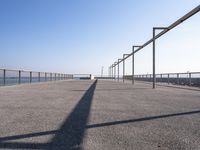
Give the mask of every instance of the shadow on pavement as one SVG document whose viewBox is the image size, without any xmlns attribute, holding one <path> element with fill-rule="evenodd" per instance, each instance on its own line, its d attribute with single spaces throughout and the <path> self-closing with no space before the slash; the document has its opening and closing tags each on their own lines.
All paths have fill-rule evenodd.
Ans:
<svg viewBox="0 0 200 150">
<path fill-rule="evenodd" d="M 0 140 L 0 149 L 29 149 L 33 149 L 54 150 L 78 150 L 82 149 L 81 146 L 84 136 L 85 131 L 89 116 L 92 101 L 97 82 L 97 79 L 90 87 L 86 92 L 78 103 L 69 115 L 65 121 L 58 130 L 49 131 L 36 133 L 27 134 L 23 135 L 19 135 L 7 137 L 1 137 Z M 27 138 L 39 136 L 49 135 L 51 134 L 55 134 L 55 136 L 47 143 L 35 143 L 15 142 L 7 142 L 10 140 L 14 140 Z"/>
<path fill-rule="evenodd" d="M 154 116 L 146 117 L 135 119 L 124 120 L 111 122 L 108 122 L 96 124 L 88 125 L 87 128 L 93 128 L 102 127 L 115 125 L 124 124 L 138 122 L 146 121 L 151 120 L 166 118 L 171 117 L 175 117 L 185 115 L 189 115 L 196 114 L 200 113 L 200 110 L 195 111 L 185 112 L 179 113 L 169 114 Z"/>
<path fill-rule="evenodd" d="M 42 132 L 19 135 L 3 137 L 0 137 L 0 149 L 31 149 L 52 150 L 80 150 L 82 149 L 81 145 L 84 137 L 85 131 L 87 129 L 94 128 L 111 126 L 116 125 L 121 125 L 131 123 L 147 121 L 167 118 L 174 117 L 178 117 L 188 115 L 199 114 L 200 110 L 184 112 L 179 113 L 167 114 L 159 115 L 155 116 L 151 116 L 140 118 L 124 120 L 109 122 L 95 124 L 87 125 L 88 120 L 90 112 L 92 100 L 93 98 L 94 92 L 96 88 L 97 81 L 95 81 L 90 87 L 77 104 L 65 121 L 62 126 L 58 130 L 46 131 Z M 20 142 L 10 141 L 12 140 L 16 140 L 34 137 L 44 136 L 46 135 L 54 135 L 54 136 L 49 142 L 45 143 L 34 143 Z"/>
</svg>

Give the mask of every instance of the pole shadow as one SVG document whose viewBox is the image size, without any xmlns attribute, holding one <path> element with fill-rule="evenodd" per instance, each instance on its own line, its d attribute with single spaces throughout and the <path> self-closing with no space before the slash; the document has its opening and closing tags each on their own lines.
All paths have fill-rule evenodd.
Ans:
<svg viewBox="0 0 200 150">
<path fill-rule="evenodd" d="M 80 100 L 75 107 L 61 126 L 58 130 L 54 130 L 50 131 L 35 133 L 20 135 L 5 137 L 1 137 L 0 140 L 0 149 L 31 149 L 52 150 L 80 150 L 82 149 L 81 145 L 83 140 L 85 131 L 89 117 L 92 102 L 95 89 L 96 88 L 97 80 L 95 80 L 95 81 L 89 88 Z M 45 143 L 36 143 L 16 142 L 9 142 L 7 141 L 12 140 L 23 139 L 33 137 L 48 135 L 50 135 L 51 134 L 55 134 L 55 135 L 49 142 Z"/>
</svg>

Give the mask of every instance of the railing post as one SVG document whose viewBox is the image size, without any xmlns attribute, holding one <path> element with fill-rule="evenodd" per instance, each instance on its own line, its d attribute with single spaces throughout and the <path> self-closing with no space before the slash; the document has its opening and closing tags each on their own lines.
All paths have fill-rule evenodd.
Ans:
<svg viewBox="0 0 200 150">
<path fill-rule="evenodd" d="M 47 81 L 47 73 L 45 71 L 45 81 Z"/>
<path fill-rule="evenodd" d="M 153 28 L 153 88 L 155 88 L 156 77 L 155 74 L 155 28 Z"/>
<path fill-rule="evenodd" d="M 177 83 L 179 86 L 179 74 L 177 72 Z"/>
<path fill-rule="evenodd" d="M 124 55 L 123 57 L 123 84 L 125 80 L 125 64 Z"/>
<path fill-rule="evenodd" d="M 134 64 L 135 66 L 134 61 L 134 45 L 132 48 L 132 54 L 133 52 L 132 57 L 132 83 L 133 85 L 135 80 L 134 75 Z"/>
<path fill-rule="evenodd" d="M 19 85 L 21 82 L 21 71 L 19 70 L 18 83 Z"/>
<path fill-rule="evenodd" d="M 118 83 L 119 81 L 119 59 L 118 61 Z"/>
<path fill-rule="evenodd" d="M 169 83 L 169 73 L 168 75 L 168 85 Z"/>
<path fill-rule="evenodd" d="M 123 54 L 123 84 L 125 81 L 125 57 L 129 54 Z"/>
<path fill-rule="evenodd" d="M 134 75 L 135 77 L 134 73 L 135 75 L 134 71 L 134 67 L 135 63 L 134 57 L 135 53 L 134 55 L 135 51 L 135 48 L 141 48 L 143 46 L 134 46 L 136 45 L 132 46 L 132 84 L 134 84 L 135 80 Z"/>
<path fill-rule="evenodd" d="M 155 71 L 156 73 L 155 69 L 156 65 L 155 67 L 155 44 L 156 36 L 155 38 L 156 34 L 155 31 L 158 30 L 164 30 L 169 28 L 163 27 L 154 27 L 153 30 L 153 88 L 156 88 L 156 76 Z"/>
<path fill-rule="evenodd" d="M 32 83 L 32 72 L 30 72 L 30 83 Z"/>
<path fill-rule="evenodd" d="M 114 80 L 114 65 L 112 65 L 112 80 Z"/>
<path fill-rule="evenodd" d="M 162 74 L 160 75 L 161 77 L 161 83 L 162 81 Z"/>
<path fill-rule="evenodd" d="M 40 82 L 40 72 L 38 72 L 38 82 Z"/>
<path fill-rule="evenodd" d="M 191 73 L 189 73 L 189 86 L 191 86 Z"/>
<path fill-rule="evenodd" d="M 116 64 L 114 67 L 114 80 L 116 80 Z"/>
<path fill-rule="evenodd" d="M 6 83 L 6 69 L 4 69 L 3 72 L 3 84 L 5 87 Z"/>
</svg>

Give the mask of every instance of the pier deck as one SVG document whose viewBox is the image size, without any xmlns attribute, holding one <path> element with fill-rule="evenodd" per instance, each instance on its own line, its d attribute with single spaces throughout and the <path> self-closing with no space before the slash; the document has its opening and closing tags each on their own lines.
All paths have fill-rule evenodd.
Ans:
<svg viewBox="0 0 200 150">
<path fill-rule="evenodd" d="M 77 150 L 81 149 L 100 150 L 120 150 L 124 149 L 131 150 L 143 150 L 188 149 L 200 150 L 200 91 L 166 87 L 159 86 L 157 89 L 152 89 L 151 85 L 138 82 L 134 85 L 102 80 L 94 81 L 77 81 L 71 80 L 69 81 L 60 81 L 0 87 L 0 149 L 26 149 L 65 150 L 72 149 Z"/>
</svg>

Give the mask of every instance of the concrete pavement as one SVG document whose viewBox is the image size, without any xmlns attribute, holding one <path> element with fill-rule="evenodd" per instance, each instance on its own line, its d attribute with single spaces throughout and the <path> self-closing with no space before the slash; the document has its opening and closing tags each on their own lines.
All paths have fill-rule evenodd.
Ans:
<svg viewBox="0 0 200 150">
<path fill-rule="evenodd" d="M 61 150 L 74 149 L 78 150 L 82 149 L 95 150 L 120 150 L 124 149 L 131 150 L 183 150 L 200 150 L 200 91 L 165 87 L 159 87 L 154 90 L 150 85 L 138 82 L 134 85 L 102 80 L 94 81 L 72 81 L 62 81 L 20 85 L 4 87 L 0 87 L 0 149 L 26 149 Z"/>
</svg>

